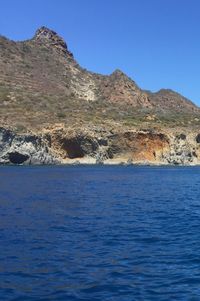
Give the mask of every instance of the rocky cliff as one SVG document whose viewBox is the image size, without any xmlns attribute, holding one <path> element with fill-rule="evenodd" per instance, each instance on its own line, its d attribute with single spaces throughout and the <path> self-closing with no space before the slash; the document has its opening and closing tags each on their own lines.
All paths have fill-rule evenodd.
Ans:
<svg viewBox="0 0 200 301">
<path fill-rule="evenodd" d="M 71 130 L 67 129 L 62 126 L 49 129 L 46 129 L 40 134 L 35 135 L 31 134 L 19 134 L 3 128 L 0 129 L 0 164 L 77 164 L 81 163 L 86 164 L 93 164 L 97 163 L 102 164 L 158 164 L 193 165 L 200 164 L 200 133 L 196 132 L 180 133 L 174 132 L 147 130 L 127 130 L 119 131 L 107 130 L 104 128 L 77 129 Z"/>
<path fill-rule="evenodd" d="M 33 135 L 34 134 L 24 135 L 19 135 L 7 129 L 0 128 L 0 164 L 54 164 L 60 162 L 56 158 L 52 153 L 50 147 L 49 149 L 49 144 L 48 137 Z"/>
<path fill-rule="evenodd" d="M 102 75 L 90 72 L 84 69 L 77 63 L 64 40 L 55 32 L 45 27 L 41 27 L 30 40 L 19 42 L 12 41 L 0 35 L 0 101 L 1 105 L 0 116 L 0 164 L 46 164 L 69 163 L 100 163 L 115 164 L 119 163 L 128 164 L 134 163 L 143 164 L 200 164 L 200 153 L 199 149 L 200 141 L 200 109 L 193 103 L 181 95 L 169 89 L 162 89 L 155 93 L 140 89 L 136 83 L 120 70 L 115 70 L 111 75 Z"/>
</svg>

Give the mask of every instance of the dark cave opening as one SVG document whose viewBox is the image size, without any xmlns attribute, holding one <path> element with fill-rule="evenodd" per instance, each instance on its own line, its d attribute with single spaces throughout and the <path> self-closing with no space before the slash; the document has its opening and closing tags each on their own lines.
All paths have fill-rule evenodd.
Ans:
<svg viewBox="0 0 200 301">
<path fill-rule="evenodd" d="M 81 149 L 80 141 L 76 140 L 78 139 L 66 139 L 64 140 L 62 148 L 66 151 L 67 155 L 70 159 L 80 158 L 84 157 L 84 152 L 82 148 Z"/>
<path fill-rule="evenodd" d="M 29 156 L 27 155 L 22 154 L 18 152 L 11 152 L 13 153 L 9 153 L 9 159 L 11 163 L 16 164 L 21 164 L 28 160 L 29 158 Z"/>
</svg>

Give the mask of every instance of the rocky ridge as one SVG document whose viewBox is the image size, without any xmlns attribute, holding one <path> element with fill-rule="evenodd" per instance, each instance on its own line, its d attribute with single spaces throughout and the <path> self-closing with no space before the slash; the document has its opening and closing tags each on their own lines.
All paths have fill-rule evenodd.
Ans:
<svg viewBox="0 0 200 301">
<path fill-rule="evenodd" d="M 168 164 L 191 165 L 200 164 L 200 111 L 198 107 L 180 94 L 168 89 L 162 89 L 155 93 L 140 89 L 136 83 L 120 70 L 116 70 L 110 75 L 102 75 L 90 72 L 84 69 L 77 63 L 64 40 L 55 32 L 45 27 L 40 27 L 32 39 L 21 42 L 15 42 L 0 36 L 0 101 L 1 105 L 0 116 L 0 164 L 73 164 L 77 163 L 124 164 Z"/>
</svg>

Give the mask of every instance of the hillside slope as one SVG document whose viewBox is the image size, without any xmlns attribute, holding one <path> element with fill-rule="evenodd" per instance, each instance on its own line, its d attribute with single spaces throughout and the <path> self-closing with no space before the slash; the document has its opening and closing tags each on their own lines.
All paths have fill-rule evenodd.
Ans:
<svg viewBox="0 0 200 301">
<path fill-rule="evenodd" d="M 96 124 L 107 121 L 108 123 L 119 122 L 123 125 L 125 124 L 136 125 L 148 120 L 144 119 L 149 115 L 156 113 L 159 118 L 154 118 L 164 124 L 167 120 L 183 121 L 183 116 L 188 114 L 193 116 L 199 114 L 199 108 L 184 97 L 170 90 L 161 90 L 157 93 L 153 93 L 141 90 L 134 81 L 119 70 L 114 71 L 111 75 L 106 76 L 90 72 L 80 67 L 69 50 L 64 40 L 53 31 L 45 27 L 40 27 L 32 39 L 21 42 L 17 42 L 11 41 L 4 37 L 0 37 L 0 99 L 1 105 L 0 118 L 2 122 L 12 123 L 19 127 L 25 127 L 36 128 L 46 126 L 47 123 L 54 124 L 55 122 L 74 123 L 81 122 L 86 123 L 91 122 Z M 195 118 L 189 117 L 191 121 Z"/>
<path fill-rule="evenodd" d="M 53 31 L 45 27 L 41 27 L 30 40 L 19 42 L 14 42 L 0 35 L 0 163 L 5 164 L 72 163 L 78 161 L 85 163 L 126 163 L 177 164 L 199 164 L 200 160 L 199 138 L 200 110 L 195 104 L 181 95 L 169 89 L 162 89 L 155 93 L 143 90 L 130 78 L 120 70 L 116 70 L 110 75 L 97 74 L 83 69 L 76 61 L 64 40 Z"/>
</svg>

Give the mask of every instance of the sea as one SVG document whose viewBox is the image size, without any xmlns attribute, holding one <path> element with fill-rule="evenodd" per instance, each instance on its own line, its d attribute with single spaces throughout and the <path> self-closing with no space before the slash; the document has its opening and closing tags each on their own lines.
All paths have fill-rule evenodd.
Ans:
<svg viewBox="0 0 200 301">
<path fill-rule="evenodd" d="M 200 167 L 103 166 L 78 166 L 0 166 L 0 301 L 45 301 L 49 300 L 90 301 L 105 301 L 192 300 L 200 300 Z"/>
</svg>

